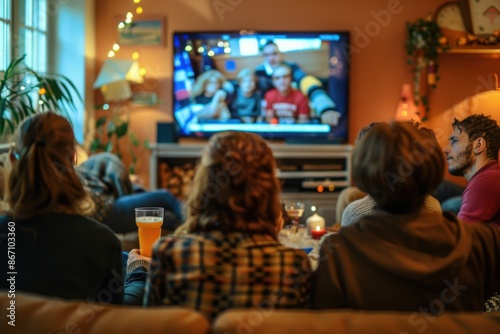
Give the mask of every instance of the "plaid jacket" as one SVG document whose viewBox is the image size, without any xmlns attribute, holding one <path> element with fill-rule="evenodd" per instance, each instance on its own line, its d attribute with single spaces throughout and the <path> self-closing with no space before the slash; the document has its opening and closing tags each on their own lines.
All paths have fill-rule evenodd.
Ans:
<svg viewBox="0 0 500 334">
<path fill-rule="evenodd" d="M 303 307 L 309 303 L 311 270 L 307 255 L 304 251 L 283 246 L 268 235 L 248 235 L 237 232 L 233 232 L 226 235 L 219 231 L 205 233 L 190 234 L 174 237 L 166 237 L 156 244 L 150 268 L 150 275 L 146 285 L 144 305 L 177 305 L 191 307 L 203 313 L 211 319 L 224 310 L 231 308 L 266 308 Z"/>
</svg>

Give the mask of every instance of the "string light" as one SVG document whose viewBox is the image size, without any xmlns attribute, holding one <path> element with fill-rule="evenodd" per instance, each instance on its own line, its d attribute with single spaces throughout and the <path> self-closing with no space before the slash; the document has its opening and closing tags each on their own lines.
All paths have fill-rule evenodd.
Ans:
<svg viewBox="0 0 500 334">
<path fill-rule="evenodd" d="M 117 27 L 119 30 L 123 29 L 132 24 L 134 15 L 130 10 L 125 16 L 125 20 L 118 23 Z M 109 50 L 107 55 L 109 59 L 110 58 L 114 57 L 120 49 L 120 45 L 116 41 L 112 46 L 111 50 Z M 142 0 L 133 0 L 133 3 L 137 5 L 135 9 L 135 13 L 139 15 L 143 13 L 143 7 L 139 6 Z M 135 60 L 139 59 L 139 52 L 132 52 L 132 59 Z M 141 68 L 140 73 L 143 77 L 147 72 L 145 68 Z"/>
</svg>

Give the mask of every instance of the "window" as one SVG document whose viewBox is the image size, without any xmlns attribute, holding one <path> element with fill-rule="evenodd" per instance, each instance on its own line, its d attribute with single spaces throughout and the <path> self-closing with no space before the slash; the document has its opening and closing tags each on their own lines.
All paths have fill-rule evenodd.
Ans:
<svg viewBox="0 0 500 334">
<path fill-rule="evenodd" d="M 5 70 L 12 59 L 27 54 L 25 61 L 27 65 L 37 71 L 46 72 L 48 64 L 47 45 L 47 0 L 3 0 L 0 6 L 0 70 Z"/>
<path fill-rule="evenodd" d="M 85 79 L 86 43 L 81 36 L 85 36 L 85 22 L 87 13 L 92 7 L 89 1 L 36 0 L 0 0 L 0 77 L 12 60 L 26 54 L 25 64 L 39 73 L 56 73 L 64 75 L 72 80 L 79 92 L 83 95 L 85 91 Z M 84 100 L 79 100 L 76 96 L 72 96 L 77 106 L 77 111 L 69 114 L 69 118 L 74 128 L 76 139 L 81 144 L 84 139 L 85 109 Z"/>
<path fill-rule="evenodd" d="M 0 71 L 5 70 L 9 62 L 10 62 L 11 38 L 12 33 L 11 32 L 12 23 L 11 14 L 11 0 L 4 0 L 0 5 L 0 60 Z"/>
<path fill-rule="evenodd" d="M 26 64 L 35 70 L 41 72 L 46 72 L 48 63 L 47 58 L 47 0 L 24 0 L 16 2 L 19 4 L 17 10 L 18 14 L 18 25 L 16 25 L 18 38 L 18 50 L 17 55 L 21 55 L 26 54 Z"/>
</svg>

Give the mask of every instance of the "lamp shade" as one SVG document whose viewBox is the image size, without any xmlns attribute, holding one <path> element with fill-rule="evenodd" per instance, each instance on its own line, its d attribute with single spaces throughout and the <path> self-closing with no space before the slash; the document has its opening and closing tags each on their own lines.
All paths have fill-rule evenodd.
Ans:
<svg viewBox="0 0 500 334">
<path fill-rule="evenodd" d="M 105 102 L 121 101 L 129 99 L 132 95 L 132 91 L 129 82 L 125 80 L 121 80 L 104 85 L 101 88 L 101 93 L 103 94 Z"/>
<path fill-rule="evenodd" d="M 415 104 L 411 88 L 411 85 L 405 83 L 402 87 L 401 96 L 398 105 L 395 117 L 395 120 L 400 121 L 408 121 L 412 120 L 420 122 L 421 118 L 418 107 Z"/>
<path fill-rule="evenodd" d="M 95 82 L 94 83 L 93 88 L 97 88 L 117 82 L 122 81 L 129 81 L 137 83 L 143 83 L 144 80 L 140 73 L 140 67 L 137 61 L 131 60 L 107 59 L 104 63 Z"/>
</svg>

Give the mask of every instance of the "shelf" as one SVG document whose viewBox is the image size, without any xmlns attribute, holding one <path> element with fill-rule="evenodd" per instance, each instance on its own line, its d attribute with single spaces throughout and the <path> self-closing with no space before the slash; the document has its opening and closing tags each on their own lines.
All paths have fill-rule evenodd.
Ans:
<svg viewBox="0 0 500 334">
<path fill-rule="evenodd" d="M 341 189 L 348 187 L 351 183 L 351 160 L 352 145 L 316 145 L 294 144 L 269 144 L 277 163 L 277 175 L 281 184 L 281 200 L 285 202 L 290 201 L 303 201 L 309 209 L 312 205 L 316 206 L 318 214 L 324 217 L 328 225 L 332 225 L 335 221 L 336 200 Z M 152 143 L 151 147 L 150 166 L 150 189 L 164 188 L 183 191 L 184 187 L 179 187 L 184 181 L 183 175 L 180 181 L 170 183 L 171 180 L 175 181 L 170 171 L 176 168 L 193 168 L 194 164 L 201 156 L 206 144 L 174 144 Z M 303 220 L 312 215 L 312 211 L 304 211 Z M 191 175 L 190 171 L 184 175 Z"/>
<path fill-rule="evenodd" d="M 449 54 L 456 55 L 478 55 L 487 57 L 492 58 L 500 58 L 500 48 L 498 47 L 453 47 L 443 52 L 439 52 L 443 55 Z"/>
<path fill-rule="evenodd" d="M 278 171 L 277 176 L 282 179 L 293 178 L 328 178 L 333 177 L 331 178 L 340 177 L 345 177 L 345 171 L 309 171 L 311 172 L 304 171 L 286 172 L 282 171 Z"/>
<path fill-rule="evenodd" d="M 333 184 L 337 188 L 347 187 L 350 183 L 350 157 L 353 146 L 347 145 L 285 145 L 270 145 L 277 162 L 277 175 L 283 182 L 284 186 L 301 187 L 301 182 L 306 181 L 308 187 L 312 186 Z M 151 144 L 150 171 L 150 188 L 155 189 L 162 186 L 158 182 L 160 164 L 166 162 L 170 167 L 183 165 L 188 161 L 193 162 L 199 159 L 206 145 L 155 144 Z"/>
</svg>

